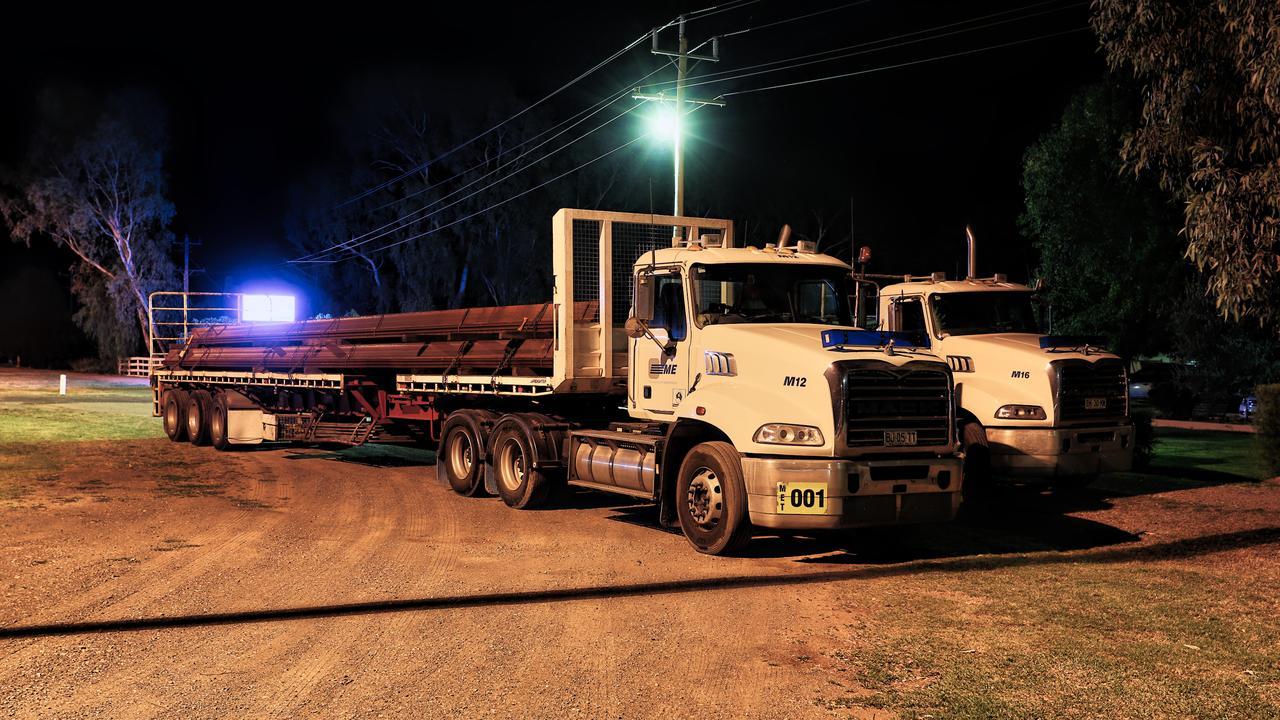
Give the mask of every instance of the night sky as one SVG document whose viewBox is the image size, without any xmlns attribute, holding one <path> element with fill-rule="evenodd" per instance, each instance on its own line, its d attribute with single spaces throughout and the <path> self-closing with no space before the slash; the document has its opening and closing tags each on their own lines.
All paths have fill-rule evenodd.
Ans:
<svg viewBox="0 0 1280 720">
<path fill-rule="evenodd" d="M 219 6 L 211 16 L 80 17 L 57 33 L 15 32 L 0 49 L 5 112 L 0 113 L 0 165 L 18 162 L 31 132 L 37 93 L 50 84 L 102 89 L 133 85 L 153 89 L 171 109 L 170 186 L 178 211 L 173 230 L 203 241 L 194 259 L 210 273 L 194 282 L 201 289 L 228 289 L 245 275 L 260 275 L 290 256 L 281 232 L 289 184 L 311 169 L 333 166 L 349 86 L 382 73 L 412 71 L 437 80 L 442 103 L 455 103 L 479 131 L 486 97 L 506 94 L 526 103 L 536 100 L 646 31 L 680 13 L 705 7 L 674 4 L 528 4 L 514 11 L 475 2 L 446 12 L 347 6 L 340 16 L 318 11 L 311 15 Z M 852 204 L 855 240 L 878 253 L 873 269 L 885 272 L 955 271 L 963 255 L 963 224 L 973 222 L 982 243 L 981 270 L 1024 277 L 1035 256 L 1019 232 L 1021 156 L 1029 143 L 1054 122 L 1076 88 L 1103 78 L 1105 68 L 1088 31 L 1008 48 L 823 83 L 730 98 L 729 107 L 699 111 L 689 151 L 688 209 L 710 207 L 728 213 L 763 203 L 825 211 L 836 234 L 847 235 Z M 898 2 L 876 0 L 808 19 L 725 38 L 718 67 L 703 63 L 693 74 L 720 71 L 886 37 L 1032 4 L 1028 2 Z M 1033 11 L 1068 8 L 1031 19 L 829 63 L 692 90 L 705 95 L 912 61 L 1086 26 L 1087 5 L 1061 3 L 1039 4 Z M 547 105 L 556 120 L 580 110 L 659 64 L 645 43 Z M 842 4 L 764 1 L 689 23 L 693 41 Z M 45 274 L 65 284 L 69 257 L 46 249 L 30 250 L 0 241 L 4 283 L 11 288 L 17 273 Z M 627 176 L 653 180 L 656 210 L 669 211 L 669 153 L 651 152 L 625 158 Z"/>
</svg>

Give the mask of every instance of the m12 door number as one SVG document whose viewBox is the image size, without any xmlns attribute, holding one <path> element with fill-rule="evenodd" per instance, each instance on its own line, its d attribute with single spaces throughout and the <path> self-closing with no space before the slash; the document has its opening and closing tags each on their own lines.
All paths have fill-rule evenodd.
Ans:
<svg viewBox="0 0 1280 720">
<path fill-rule="evenodd" d="M 803 388 L 807 386 L 807 377 L 791 376 L 785 376 L 783 383 L 784 387 L 796 387 Z"/>
</svg>

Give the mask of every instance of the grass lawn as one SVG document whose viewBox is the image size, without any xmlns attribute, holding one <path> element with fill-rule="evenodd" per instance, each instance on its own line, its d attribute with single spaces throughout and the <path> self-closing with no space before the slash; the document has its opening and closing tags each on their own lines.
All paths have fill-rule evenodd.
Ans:
<svg viewBox="0 0 1280 720">
<path fill-rule="evenodd" d="M 153 438 L 164 436 L 159 420 L 151 416 L 151 391 L 149 386 L 130 379 L 69 374 L 68 393 L 61 396 L 58 391 L 58 373 L 24 370 L 0 369 L 0 445 L 32 443 Z"/>
</svg>

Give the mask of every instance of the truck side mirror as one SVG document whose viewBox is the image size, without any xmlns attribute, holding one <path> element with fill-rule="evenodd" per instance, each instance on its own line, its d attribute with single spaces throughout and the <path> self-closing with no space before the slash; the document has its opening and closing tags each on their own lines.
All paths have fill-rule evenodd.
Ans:
<svg viewBox="0 0 1280 720">
<path fill-rule="evenodd" d="M 649 274 L 640 274 L 636 276 L 634 296 L 634 318 L 646 325 L 653 320 L 655 302 L 654 289 L 655 285 L 653 276 Z"/>
</svg>

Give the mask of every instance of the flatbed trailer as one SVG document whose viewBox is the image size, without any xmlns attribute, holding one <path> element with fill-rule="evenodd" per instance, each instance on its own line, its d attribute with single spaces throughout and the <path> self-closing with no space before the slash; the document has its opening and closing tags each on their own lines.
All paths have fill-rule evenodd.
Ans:
<svg viewBox="0 0 1280 720">
<path fill-rule="evenodd" d="M 661 522 L 680 526 L 698 551 L 728 553 L 758 530 L 799 531 L 949 520 L 958 508 L 961 481 L 950 370 L 936 358 L 857 333 L 844 292 L 849 266 L 804 247 L 734 248 L 730 221 L 565 209 L 553 218 L 554 298 L 546 303 L 275 323 L 218 324 L 198 327 L 167 347 L 152 377 L 155 407 L 169 437 L 226 450 L 261 442 L 363 443 L 380 440 L 413 440 L 437 445 L 441 468 L 454 491 L 467 496 L 497 494 L 511 507 L 524 508 L 544 503 L 554 487 L 565 483 L 640 498 L 659 505 Z M 792 308 L 786 318 L 759 311 L 760 301 Z"/>
</svg>

